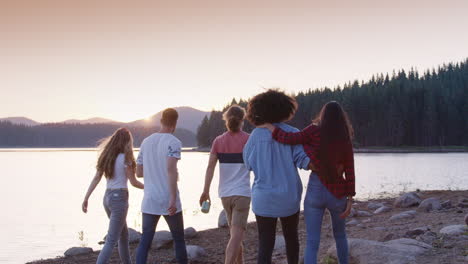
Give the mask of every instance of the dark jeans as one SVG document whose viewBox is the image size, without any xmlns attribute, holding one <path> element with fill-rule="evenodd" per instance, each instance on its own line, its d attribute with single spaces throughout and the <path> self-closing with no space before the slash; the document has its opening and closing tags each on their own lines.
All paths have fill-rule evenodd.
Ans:
<svg viewBox="0 0 468 264">
<path fill-rule="evenodd" d="M 181 264 L 188 264 L 187 256 L 186 247 L 184 236 L 184 228 L 182 211 L 172 216 L 164 215 L 164 217 L 168 225 L 174 241 L 174 245 L 176 258 L 177 262 Z M 142 236 L 139 245 L 137 249 L 136 258 L 136 264 L 146 264 L 148 253 L 151 247 L 152 242 L 157 224 L 160 218 L 160 215 L 155 215 L 147 214 L 143 213 L 142 217 L 143 221 Z"/>
<path fill-rule="evenodd" d="M 277 218 L 265 217 L 256 215 L 259 240 L 259 245 L 257 263 L 260 264 L 272 264 L 272 255 L 274 248 L 275 242 Z M 287 258 L 288 264 L 298 264 L 299 260 L 299 245 L 298 234 L 299 212 L 287 217 L 281 217 L 280 219 L 285 240 Z"/>
<path fill-rule="evenodd" d="M 96 264 L 103 264 L 108 263 L 115 245 L 117 244 L 120 257 L 122 263 L 127 264 L 132 263 L 130 257 L 129 249 L 128 232 L 126 220 L 128 208 L 128 190 L 122 189 L 107 189 L 103 201 L 105 210 L 110 220 L 109 225 L 108 232 L 105 240 L 105 244 L 100 253 L 97 260 Z"/>
</svg>

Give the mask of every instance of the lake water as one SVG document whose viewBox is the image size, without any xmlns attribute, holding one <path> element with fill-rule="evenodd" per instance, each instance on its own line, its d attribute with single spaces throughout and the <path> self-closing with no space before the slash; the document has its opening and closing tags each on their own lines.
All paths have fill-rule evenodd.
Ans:
<svg viewBox="0 0 468 264">
<path fill-rule="evenodd" d="M 58 256 L 71 246 L 89 246 L 95 249 L 102 248 L 97 243 L 106 233 L 108 221 L 102 205 L 102 199 L 105 188 L 104 179 L 90 198 L 89 211 L 86 215 L 81 210 L 81 203 L 90 181 L 94 174 L 94 168 L 97 155 L 96 151 L 32 150 L 8 151 L 2 150 L 0 154 L 2 188 L 0 198 L 3 202 L 2 216 L 0 220 L 0 263 L 23 263 L 27 261 Z M 419 189 L 427 190 L 436 189 L 468 189 L 468 153 L 447 153 L 419 154 L 356 154 L 355 161 L 357 181 L 357 198 L 365 199 L 385 195 L 393 195 L 403 191 Z M 180 180 L 179 185 L 184 212 L 185 227 L 193 226 L 198 230 L 216 227 L 218 215 L 223 208 L 217 196 L 217 170 L 211 191 L 213 202 L 210 214 L 202 214 L 197 203 L 203 186 L 204 173 L 208 158 L 208 153 L 184 152 L 179 165 Z M 141 232 L 141 215 L 140 210 L 142 191 L 131 187 L 130 192 L 130 206 L 127 221 L 129 226 Z M 307 183 L 308 172 L 301 171 L 304 187 Z M 166 222 L 160 220 L 158 230 L 167 230 Z"/>
</svg>

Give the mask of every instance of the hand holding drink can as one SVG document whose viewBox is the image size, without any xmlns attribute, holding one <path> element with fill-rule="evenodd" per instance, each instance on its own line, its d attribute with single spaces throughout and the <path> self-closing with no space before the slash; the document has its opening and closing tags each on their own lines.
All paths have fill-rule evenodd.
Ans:
<svg viewBox="0 0 468 264">
<path fill-rule="evenodd" d="M 201 211 L 206 214 L 207 213 L 209 212 L 210 208 L 210 202 L 207 200 L 203 202 L 201 207 Z"/>
</svg>

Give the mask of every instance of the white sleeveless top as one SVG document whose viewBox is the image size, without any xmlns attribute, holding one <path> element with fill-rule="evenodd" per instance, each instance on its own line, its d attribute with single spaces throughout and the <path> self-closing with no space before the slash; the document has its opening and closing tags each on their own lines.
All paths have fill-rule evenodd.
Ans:
<svg viewBox="0 0 468 264">
<path fill-rule="evenodd" d="M 107 180 L 107 189 L 113 189 L 128 188 L 127 185 L 127 178 L 125 172 L 126 167 L 125 160 L 125 155 L 124 153 L 120 153 L 117 157 L 115 161 L 114 170 L 114 174 L 112 178 L 106 178 Z"/>
</svg>

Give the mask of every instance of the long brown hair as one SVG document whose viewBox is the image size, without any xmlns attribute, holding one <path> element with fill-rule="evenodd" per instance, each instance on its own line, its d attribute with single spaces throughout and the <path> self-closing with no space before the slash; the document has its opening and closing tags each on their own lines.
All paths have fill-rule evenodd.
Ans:
<svg viewBox="0 0 468 264">
<path fill-rule="evenodd" d="M 226 127 L 229 131 L 234 132 L 239 132 L 243 123 L 246 114 L 245 109 L 237 105 L 232 105 L 225 111 L 223 115 L 223 119 L 225 122 Z"/>
<path fill-rule="evenodd" d="M 337 170 L 338 166 L 337 161 L 332 158 L 332 155 L 337 153 L 331 153 L 330 145 L 337 143 L 344 144 L 351 144 L 354 133 L 352 126 L 349 120 L 348 116 L 339 103 L 335 101 L 331 101 L 323 106 L 317 118 L 313 122 L 320 127 L 320 145 L 319 150 L 320 170 L 319 172 L 321 177 L 329 183 L 333 183 L 340 175 L 337 174 Z"/>
<path fill-rule="evenodd" d="M 104 174 L 106 178 L 112 178 L 114 174 L 115 161 L 117 157 L 120 153 L 125 153 L 125 163 L 135 169 L 136 165 L 135 159 L 133 153 L 133 140 L 132 136 L 130 132 L 127 128 L 119 128 L 109 137 L 102 139 L 99 146 L 100 150 L 100 153 L 96 167 L 96 169 Z"/>
</svg>

